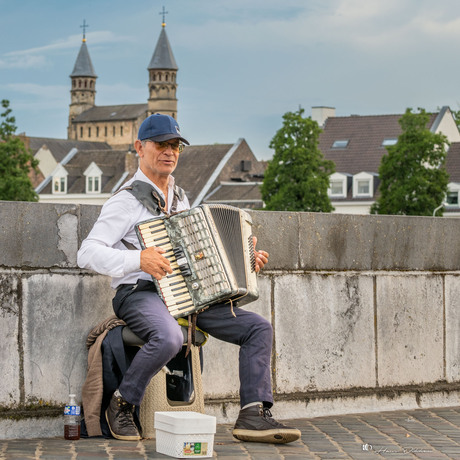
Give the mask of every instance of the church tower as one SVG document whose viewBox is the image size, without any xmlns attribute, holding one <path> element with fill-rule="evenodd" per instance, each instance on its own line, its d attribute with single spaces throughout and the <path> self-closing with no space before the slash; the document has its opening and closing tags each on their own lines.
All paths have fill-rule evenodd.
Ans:
<svg viewBox="0 0 460 460">
<path fill-rule="evenodd" d="M 91 61 L 86 43 L 85 32 L 87 25 L 83 20 L 83 41 L 71 75 L 71 102 L 69 108 L 69 114 L 67 138 L 80 141 L 105 142 L 115 148 L 128 148 L 134 144 L 139 127 L 143 120 L 153 113 L 161 113 L 169 115 L 177 119 L 176 77 L 178 69 L 165 29 L 164 17 L 166 13 L 163 6 L 163 18 L 162 29 L 152 57 L 148 67 L 149 78 L 148 82 L 149 94 L 148 100 L 142 103 L 104 106 L 97 106 L 95 102 L 97 77 Z"/>
<path fill-rule="evenodd" d="M 159 112 L 177 118 L 177 102 L 176 93 L 177 87 L 176 78 L 178 69 L 165 29 L 165 20 L 164 16 L 166 13 L 163 7 L 163 18 L 162 29 L 155 49 L 148 68 L 149 76 L 149 84 L 148 115 Z"/>
<path fill-rule="evenodd" d="M 83 38 L 81 47 L 75 63 L 74 68 L 70 76 L 71 80 L 71 102 L 69 110 L 68 139 L 76 139 L 76 133 L 72 133 L 72 120 L 85 111 L 95 106 L 95 100 L 96 90 L 95 88 L 97 76 L 95 72 L 91 61 L 86 43 L 85 32 L 87 26 L 84 20 L 83 26 Z"/>
</svg>

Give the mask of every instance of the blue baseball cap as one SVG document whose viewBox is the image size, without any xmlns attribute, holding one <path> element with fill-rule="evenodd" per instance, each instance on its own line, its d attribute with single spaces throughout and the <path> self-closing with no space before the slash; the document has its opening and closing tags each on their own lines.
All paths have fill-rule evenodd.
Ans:
<svg viewBox="0 0 460 460">
<path fill-rule="evenodd" d="M 155 113 L 146 118 L 142 123 L 139 129 L 138 138 L 140 141 L 149 139 L 155 141 L 160 142 L 172 139 L 178 139 L 184 143 L 190 145 L 188 141 L 181 136 L 179 126 L 176 120 L 171 116 L 158 113 Z"/>
</svg>

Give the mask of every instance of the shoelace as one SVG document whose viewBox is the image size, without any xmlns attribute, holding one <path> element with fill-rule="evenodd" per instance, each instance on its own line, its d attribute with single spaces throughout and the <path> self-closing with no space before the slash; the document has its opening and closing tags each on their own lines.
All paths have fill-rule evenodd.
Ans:
<svg viewBox="0 0 460 460">
<path fill-rule="evenodd" d="M 272 415 L 270 410 L 268 409 L 270 408 L 264 407 L 263 410 L 263 416 L 266 418 L 272 418 Z"/>
<path fill-rule="evenodd" d="M 274 427 L 277 428 L 285 428 L 285 426 L 279 422 L 275 420 L 272 416 L 271 411 L 266 407 L 264 407 L 262 411 L 262 417 Z"/>
<path fill-rule="evenodd" d="M 135 426 L 135 425 L 132 412 L 132 407 L 130 404 L 121 402 L 119 405 L 119 409 L 117 412 L 117 418 L 119 418 L 119 423 L 120 427 L 124 428 L 130 426 Z"/>
</svg>

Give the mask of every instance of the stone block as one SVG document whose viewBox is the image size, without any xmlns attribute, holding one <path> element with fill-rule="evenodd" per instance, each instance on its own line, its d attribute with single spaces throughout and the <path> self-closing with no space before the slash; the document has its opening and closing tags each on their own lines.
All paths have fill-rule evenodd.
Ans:
<svg viewBox="0 0 460 460">
<path fill-rule="evenodd" d="M 424 217 L 414 216 L 362 216 L 363 222 L 373 234 L 370 247 L 373 255 L 370 268 L 374 270 L 408 270 L 425 271 L 458 269 L 460 265 L 460 249 L 450 243 L 460 238 L 460 229 L 458 225 L 458 219 Z"/>
<path fill-rule="evenodd" d="M 396 273 L 392 275 L 377 275 L 376 283 L 378 380 L 379 386 L 406 385 L 433 382 L 444 378 L 443 367 L 443 284 L 441 276 L 427 274 L 423 275 L 417 275 L 401 273 Z"/>
<path fill-rule="evenodd" d="M 60 267 L 74 267 L 76 262 L 76 252 L 78 245 L 77 231 L 78 225 L 77 205 L 66 205 L 20 202 L 4 202 L 0 208 L 0 233 L 2 240 L 10 243 L 2 245 L 2 251 L 0 251 L 0 265 L 7 267 L 24 267 L 37 268 Z"/>
<path fill-rule="evenodd" d="M 99 216 L 102 206 L 90 205 L 80 205 L 80 213 L 79 226 L 80 224 L 79 233 L 79 248 L 82 241 L 87 237 L 93 226 Z"/>
<path fill-rule="evenodd" d="M 299 213 L 264 211 L 250 211 L 254 225 L 253 231 L 259 240 L 255 249 L 262 249 L 266 251 L 270 254 L 269 262 L 265 268 L 270 270 L 295 269 L 299 267 Z"/>
<path fill-rule="evenodd" d="M 460 239 L 460 230 L 457 219 L 402 216 L 381 216 L 309 213 L 298 213 L 300 222 L 299 227 L 300 269 L 309 270 L 458 270 L 460 266 L 460 247 L 449 243 Z"/>
<path fill-rule="evenodd" d="M 211 337 L 208 342 L 204 345 L 203 350 L 204 359 L 203 386 L 205 398 L 236 398 L 239 394 L 239 346 L 233 345 Z M 259 299 L 241 308 L 258 313 L 270 321 L 271 316 L 270 311 L 270 293 L 271 291 L 270 278 L 261 276 L 258 278 L 259 294 Z"/>
<path fill-rule="evenodd" d="M 109 285 L 109 278 L 100 276 L 85 276 L 35 274 L 23 280 L 24 340 L 24 376 L 26 397 L 37 397 L 47 401 L 66 402 L 69 393 L 81 394 L 81 388 L 86 376 L 87 357 L 86 338 L 91 329 L 105 319 L 113 314 L 111 302 L 113 292 Z"/>
<path fill-rule="evenodd" d="M 44 438 L 63 437 L 63 417 L 40 417 L 39 419 L 35 418 L 23 419 L 22 420 L 0 419 L 0 439 L 22 439 L 41 438 L 40 441 Z M 8 456 L 19 458 L 53 458 L 65 457 L 64 451 L 61 456 L 56 452 L 52 457 L 46 453 L 43 456 L 43 452 L 38 453 L 33 450 L 29 452 L 23 450 L 22 452 L 15 452 Z"/>
<path fill-rule="evenodd" d="M 339 215 L 334 215 L 318 213 L 299 213 L 300 222 L 299 226 L 300 232 L 299 238 L 300 254 L 300 268 L 307 270 L 358 270 L 367 269 L 370 264 L 371 253 L 369 249 L 370 237 L 366 234 L 369 230 L 361 216 Z"/>
<path fill-rule="evenodd" d="M 18 343 L 19 331 L 20 305 L 19 300 L 21 296 L 20 287 L 20 280 L 16 274 L 7 272 L 0 272 L 0 357 L 2 365 L 2 377 L 0 388 L 0 405 L 15 406 L 20 402 L 20 347 Z"/>
<path fill-rule="evenodd" d="M 459 307 L 460 291 L 460 275 L 445 275 L 445 292 L 446 318 L 445 322 L 446 334 L 446 380 L 449 382 L 460 382 L 460 311 Z"/>
<path fill-rule="evenodd" d="M 274 277 L 274 322 L 276 333 L 276 393 L 335 390 L 357 387 L 373 387 L 375 383 L 375 363 L 373 293 L 373 280 L 371 276 L 351 274 L 309 274 L 305 275 L 282 275 Z"/>
</svg>

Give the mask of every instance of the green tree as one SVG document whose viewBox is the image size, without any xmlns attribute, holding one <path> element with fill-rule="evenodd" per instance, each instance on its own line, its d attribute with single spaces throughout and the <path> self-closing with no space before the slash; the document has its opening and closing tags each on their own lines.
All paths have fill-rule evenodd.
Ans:
<svg viewBox="0 0 460 460">
<path fill-rule="evenodd" d="M 38 162 L 26 148 L 21 139 L 15 135 L 16 128 L 15 123 L 15 119 L 11 114 L 12 110 L 9 106 L 9 101 L 2 99 L 1 104 L 4 111 L 0 115 L 1 122 L 0 125 L 0 200 L 15 201 L 38 201 L 38 196 L 34 190 L 28 174 L 30 170 L 37 170 Z"/>
<path fill-rule="evenodd" d="M 460 110 L 454 111 L 452 109 L 452 114 L 454 119 L 456 123 L 458 128 L 460 129 Z"/>
<path fill-rule="evenodd" d="M 445 168 L 448 143 L 447 137 L 442 134 L 432 133 L 427 127 L 430 115 L 420 108 L 418 113 L 413 113 L 412 109 L 408 109 L 399 121 L 403 131 L 395 145 L 387 147 L 388 154 L 384 155 L 379 168 L 380 186 L 380 196 L 371 208 L 371 213 L 399 215 L 432 215 L 434 210 L 444 201 L 446 195 L 449 176 Z M 443 215 L 441 210 L 438 215 Z"/>
<path fill-rule="evenodd" d="M 275 150 L 273 159 L 269 162 L 261 189 L 262 197 L 267 210 L 290 211 L 330 212 L 333 210 L 327 191 L 329 187 L 329 175 L 335 171 L 335 166 L 333 162 L 325 159 L 318 147 L 319 135 L 321 131 L 317 123 L 309 118 L 302 118 L 304 110 L 300 108 L 298 112 L 288 112 L 283 117 L 283 126 L 277 132 L 271 141 L 269 147 Z"/>
</svg>

